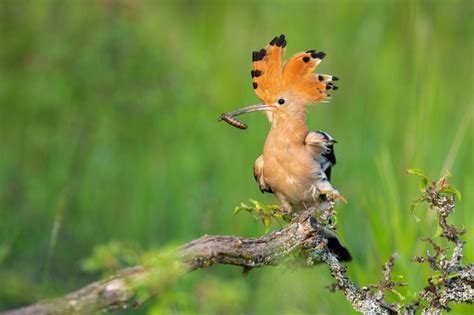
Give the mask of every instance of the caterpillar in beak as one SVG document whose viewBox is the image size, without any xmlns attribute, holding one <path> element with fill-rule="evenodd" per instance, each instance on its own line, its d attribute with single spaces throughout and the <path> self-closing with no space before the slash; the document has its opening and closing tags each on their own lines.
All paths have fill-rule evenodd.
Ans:
<svg viewBox="0 0 474 315">
<path fill-rule="evenodd" d="M 246 130 L 248 127 L 245 123 L 234 117 L 228 113 L 225 113 L 221 115 L 219 120 L 223 120 L 230 125 L 239 129 Z"/>
</svg>

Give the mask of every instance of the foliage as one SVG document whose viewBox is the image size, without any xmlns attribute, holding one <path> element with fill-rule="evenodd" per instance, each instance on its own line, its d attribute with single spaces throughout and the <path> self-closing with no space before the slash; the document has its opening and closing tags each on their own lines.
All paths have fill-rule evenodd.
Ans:
<svg viewBox="0 0 474 315">
<path fill-rule="evenodd" d="M 268 205 L 262 202 L 250 199 L 251 205 L 250 206 L 242 202 L 239 206 L 235 207 L 234 214 L 238 214 L 240 212 L 244 210 L 249 213 L 253 216 L 256 222 L 261 221 L 265 228 L 265 232 L 266 234 L 269 230 L 273 220 L 281 226 L 285 223 L 289 223 L 291 220 L 291 215 L 282 211 L 278 205 Z"/>
<path fill-rule="evenodd" d="M 425 192 L 428 190 L 433 190 L 441 194 L 450 196 L 448 195 L 454 194 L 460 202 L 462 196 L 460 192 L 454 185 L 447 182 L 447 179 L 452 176 L 449 171 L 447 172 L 437 180 L 435 181 L 429 179 L 423 170 L 419 169 L 408 169 L 407 173 L 419 176 L 420 178 L 418 186 L 421 192 Z M 424 195 L 410 204 L 413 212 L 417 205 L 426 200 L 426 196 Z"/>
</svg>

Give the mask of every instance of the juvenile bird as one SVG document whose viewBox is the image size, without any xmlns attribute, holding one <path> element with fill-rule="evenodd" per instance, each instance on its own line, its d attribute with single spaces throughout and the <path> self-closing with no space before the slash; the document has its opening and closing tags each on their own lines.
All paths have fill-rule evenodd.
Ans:
<svg viewBox="0 0 474 315">
<path fill-rule="evenodd" d="M 252 105 L 226 114 L 231 117 L 255 111 L 265 111 L 271 124 L 271 128 L 265 142 L 262 155 L 257 158 L 254 167 L 254 176 L 262 192 L 273 193 L 280 201 L 282 210 L 290 212 L 317 206 L 323 201 L 328 200 L 344 199 L 330 183 L 331 167 L 336 163 L 333 146 L 336 142 L 327 133 L 319 131 L 309 131 L 306 123 L 307 107 L 311 104 L 329 101 L 328 90 L 338 89 L 332 82 L 339 78 L 325 74 L 314 74 L 313 71 L 325 57 L 326 53 L 313 50 L 297 53 L 284 63 L 283 58 L 287 42 L 284 35 L 277 36 L 264 48 L 258 51 L 254 51 L 252 55 L 253 68 L 251 72 L 253 88 L 263 104 Z"/>
</svg>

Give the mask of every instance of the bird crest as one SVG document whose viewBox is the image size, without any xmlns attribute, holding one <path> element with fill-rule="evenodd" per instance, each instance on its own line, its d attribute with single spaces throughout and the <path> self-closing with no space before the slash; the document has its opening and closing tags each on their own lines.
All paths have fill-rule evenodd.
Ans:
<svg viewBox="0 0 474 315">
<path fill-rule="evenodd" d="M 258 97 L 266 104 L 270 104 L 274 103 L 282 93 L 289 93 L 305 104 L 314 103 L 326 100 L 329 96 L 326 90 L 337 89 L 330 81 L 335 81 L 339 78 L 328 75 L 313 74 L 313 71 L 325 57 L 326 53 L 313 50 L 297 53 L 284 63 L 283 59 L 287 42 L 284 35 L 282 34 L 271 41 L 266 47 L 252 53 L 252 69 L 251 73 L 253 86 Z"/>
</svg>

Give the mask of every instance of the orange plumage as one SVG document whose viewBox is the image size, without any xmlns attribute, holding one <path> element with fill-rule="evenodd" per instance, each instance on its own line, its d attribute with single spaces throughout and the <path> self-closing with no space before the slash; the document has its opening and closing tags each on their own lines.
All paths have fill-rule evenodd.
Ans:
<svg viewBox="0 0 474 315">
<path fill-rule="evenodd" d="M 281 94 L 291 93 L 303 103 L 308 104 L 326 100 L 328 97 L 327 90 L 332 88 L 332 84 L 325 82 L 327 75 L 317 75 L 313 74 L 314 70 L 325 56 L 325 53 L 312 50 L 295 54 L 287 61 L 283 65 L 283 57 L 285 52 L 286 42 L 284 35 L 276 36 L 266 47 L 258 51 L 253 52 L 252 56 L 253 64 L 252 76 L 253 80 L 253 86 L 258 97 L 266 104 L 273 104 Z"/>
</svg>

